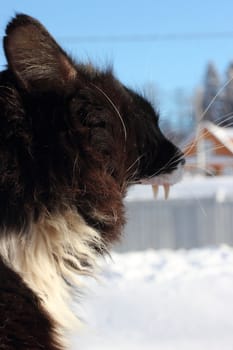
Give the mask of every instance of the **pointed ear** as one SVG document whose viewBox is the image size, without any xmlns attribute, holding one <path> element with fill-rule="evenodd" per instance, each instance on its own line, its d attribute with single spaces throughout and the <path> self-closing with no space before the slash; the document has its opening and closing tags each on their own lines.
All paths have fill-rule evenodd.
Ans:
<svg viewBox="0 0 233 350">
<path fill-rule="evenodd" d="M 4 48 L 9 68 L 17 78 L 22 87 L 29 91 L 59 91 L 63 89 L 75 78 L 77 73 L 72 61 L 64 51 L 59 46 L 47 31 L 37 20 L 25 15 L 17 15 L 8 25 L 6 31 L 6 35 L 4 38 Z"/>
</svg>

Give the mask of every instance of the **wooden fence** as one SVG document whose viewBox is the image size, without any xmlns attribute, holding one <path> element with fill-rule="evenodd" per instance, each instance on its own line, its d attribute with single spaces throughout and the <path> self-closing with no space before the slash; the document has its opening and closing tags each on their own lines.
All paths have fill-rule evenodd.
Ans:
<svg viewBox="0 0 233 350">
<path fill-rule="evenodd" d="M 223 201 L 219 201 L 215 198 L 206 198 L 198 200 L 189 199 L 171 200 L 166 201 L 162 200 L 150 200 L 126 202 L 127 214 L 128 221 L 124 231 L 121 243 L 116 245 L 114 250 L 120 252 L 150 249 L 179 249 L 183 248 L 188 249 L 227 243 L 226 244 L 233 245 L 233 199 L 226 199 Z"/>
</svg>

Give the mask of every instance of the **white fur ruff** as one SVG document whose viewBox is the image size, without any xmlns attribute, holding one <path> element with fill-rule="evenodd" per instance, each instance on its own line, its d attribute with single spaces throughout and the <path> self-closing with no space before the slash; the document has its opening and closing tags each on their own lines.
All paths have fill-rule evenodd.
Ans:
<svg viewBox="0 0 233 350">
<path fill-rule="evenodd" d="M 69 210 L 62 214 L 52 215 L 46 214 L 36 223 L 32 223 L 28 232 L 5 232 L 1 234 L 0 249 L 0 253 L 3 258 L 10 268 L 20 275 L 24 281 L 39 297 L 44 307 L 58 326 L 58 333 L 62 334 L 61 329 L 63 328 L 67 330 L 76 326 L 79 322 L 77 318 L 70 309 L 72 290 L 71 285 L 79 287 L 81 283 L 79 275 L 92 275 L 93 271 L 96 267 L 96 259 L 98 254 L 95 247 L 102 251 L 104 247 L 99 234 L 95 230 L 88 226 L 76 211 Z"/>
</svg>

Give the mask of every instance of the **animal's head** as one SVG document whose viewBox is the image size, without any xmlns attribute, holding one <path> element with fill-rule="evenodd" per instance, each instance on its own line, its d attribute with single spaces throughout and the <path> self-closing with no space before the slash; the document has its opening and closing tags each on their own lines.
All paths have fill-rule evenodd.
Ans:
<svg viewBox="0 0 233 350">
<path fill-rule="evenodd" d="M 16 154 L 19 171 L 22 191 L 19 195 L 21 204 L 27 202 L 22 215 L 29 211 L 36 215 L 45 207 L 49 211 L 61 210 L 67 206 L 76 207 L 89 224 L 99 229 L 108 241 L 116 237 L 124 220 L 122 200 L 128 185 L 133 183 L 172 184 L 178 180 L 184 160 L 178 148 L 165 138 L 158 125 L 158 114 L 145 99 L 120 83 L 110 70 L 100 71 L 89 64 L 85 65 L 73 61 L 60 47 L 41 24 L 32 18 L 24 15 L 18 15 L 7 27 L 4 46 L 8 64 L 8 69 L 5 74 L 9 85 L 14 91 L 12 98 L 17 99 L 18 111 L 25 130 L 18 134 Z M 26 171 L 28 179 L 22 178 Z"/>
</svg>

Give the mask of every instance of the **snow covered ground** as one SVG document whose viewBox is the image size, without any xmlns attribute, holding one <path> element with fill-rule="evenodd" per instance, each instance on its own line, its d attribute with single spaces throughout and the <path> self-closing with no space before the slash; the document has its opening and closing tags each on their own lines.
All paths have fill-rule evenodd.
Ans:
<svg viewBox="0 0 233 350">
<path fill-rule="evenodd" d="M 89 291 L 78 307 L 86 321 L 86 327 L 78 336 L 74 336 L 72 349 L 93 350 L 204 350 L 233 350 L 233 249 L 227 246 L 186 251 L 150 251 L 121 254 L 113 254 L 112 259 L 105 262 L 103 266 L 103 273 L 101 277 L 101 282 L 89 281 Z"/>
</svg>

